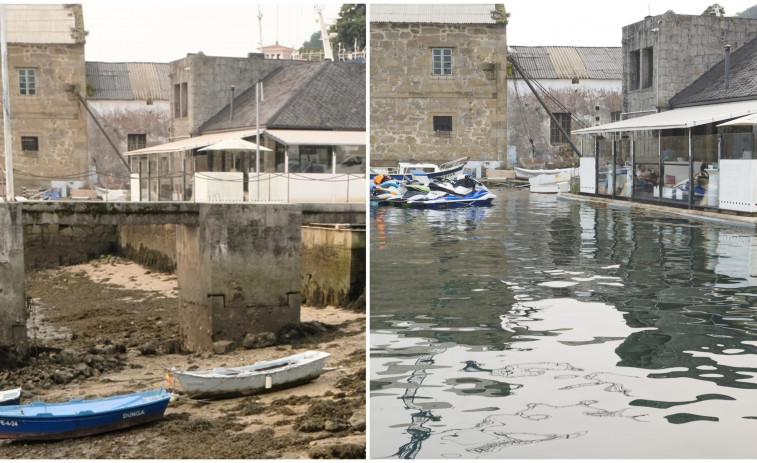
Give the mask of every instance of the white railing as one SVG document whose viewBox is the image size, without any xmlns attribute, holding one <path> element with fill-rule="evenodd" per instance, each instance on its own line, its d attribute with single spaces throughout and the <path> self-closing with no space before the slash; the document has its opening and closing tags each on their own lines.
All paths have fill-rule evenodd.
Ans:
<svg viewBox="0 0 757 463">
<path fill-rule="evenodd" d="M 367 192 L 366 174 L 287 173 L 262 173 L 258 175 L 251 172 L 248 185 L 249 201 L 304 203 L 335 202 L 365 203 Z"/>
</svg>

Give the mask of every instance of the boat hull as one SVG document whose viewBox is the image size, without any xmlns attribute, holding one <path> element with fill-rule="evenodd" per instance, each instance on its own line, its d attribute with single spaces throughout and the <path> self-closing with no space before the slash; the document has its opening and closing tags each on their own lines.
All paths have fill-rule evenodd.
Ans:
<svg viewBox="0 0 757 463">
<path fill-rule="evenodd" d="M 111 410 L 94 412 L 86 409 L 87 405 L 99 401 L 74 401 L 64 404 L 52 404 L 36 403 L 18 406 L 0 407 L 0 438 L 16 440 L 56 440 L 94 435 L 137 426 L 160 419 L 164 414 L 171 396 L 164 392 L 140 403 Z M 46 404 L 51 410 L 57 405 L 81 404 L 80 412 L 60 416 L 44 412 Z"/>
<path fill-rule="evenodd" d="M 244 367 L 225 369 L 218 372 L 213 370 L 203 371 L 171 371 L 178 380 L 186 394 L 192 398 L 203 399 L 219 399 L 256 394 L 293 387 L 313 381 L 322 374 L 326 359 L 330 355 L 322 352 L 309 352 L 273 361 L 260 362 Z M 239 372 L 233 376 L 224 372 Z"/>
</svg>

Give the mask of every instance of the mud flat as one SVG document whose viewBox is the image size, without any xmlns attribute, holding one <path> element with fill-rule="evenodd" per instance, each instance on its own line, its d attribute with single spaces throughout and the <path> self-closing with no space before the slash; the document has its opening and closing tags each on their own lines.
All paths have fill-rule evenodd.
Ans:
<svg viewBox="0 0 757 463">
<path fill-rule="evenodd" d="M 77 397 L 91 398 L 166 386 L 165 373 L 170 367 L 206 369 L 221 366 L 236 366 L 289 355 L 310 349 L 330 352 L 325 371 L 317 380 L 302 386 L 261 395 L 209 402 L 188 399 L 177 386 L 178 399 L 172 402 L 162 420 L 136 428 L 84 438 L 52 442 L 0 442 L 0 458 L 114 458 L 147 459 L 189 458 L 195 459 L 306 458 L 365 458 L 365 314 L 337 308 L 302 307 L 302 323 L 277 333 L 277 345 L 261 348 L 239 348 L 224 354 L 180 352 L 176 276 L 152 272 L 136 264 L 114 257 L 105 257 L 87 264 L 27 273 L 27 295 L 31 297 L 30 338 L 33 348 L 28 364 L 14 367 L 0 366 L 0 390 L 23 386 L 22 400 L 64 401 Z"/>
</svg>

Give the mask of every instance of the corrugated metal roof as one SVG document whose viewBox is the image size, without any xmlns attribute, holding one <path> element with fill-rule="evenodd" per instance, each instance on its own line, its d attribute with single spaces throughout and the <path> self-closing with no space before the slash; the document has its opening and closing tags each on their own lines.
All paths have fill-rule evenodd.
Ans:
<svg viewBox="0 0 757 463">
<path fill-rule="evenodd" d="M 8 30 L 7 37 L 8 43 L 19 43 L 72 44 L 78 43 L 75 32 L 77 26 L 74 8 L 81 8 L 81 5 L 14 5 L 6 5 L 6 18 Z M 83 44 L 83 36 L 79 38 Z"/>
<path fill-rule="evenodd" d="M 617 47 L 552 47 L 530 46 L 510 46 L 510 54 L 516 58 L 519 64 L 528 75 L 536 79 L 571 79 L 575 77 L 582 79 L 621 79 L 622 66 L 621 53 L 621 48 Z"/>
<path fill-rule="evenodd" d="M 430 4 L 370 4 L 370 23 L 429 23 L 452 24 L 496 24 L 497 21 L 492 18 L 491 12 L 495 10 L 495 4 L 442 4 L 434 3 Z"/>
<path fill-rule="evenodd" d="M 169 100 L 169 65 L 162 63 L 120 63 L 86 62 L 86 75 L 88 90 L 88 98 L 98 100 Z"/>
<path fill-rule="evenodd" d="M 558 77 L 563 79 L 582 78 L 588 78 L 589 76 L 580 56 L 574 47 L 545 47 L 551 59 Z"/>
</svg>

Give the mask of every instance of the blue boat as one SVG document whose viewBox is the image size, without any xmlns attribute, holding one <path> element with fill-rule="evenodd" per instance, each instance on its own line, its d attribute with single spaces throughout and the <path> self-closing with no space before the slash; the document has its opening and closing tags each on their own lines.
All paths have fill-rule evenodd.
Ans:
<svg viewBox="0 0 757 463">
<path fill-rule="evenodd" d="M 87 436 L 127 428 L 160 419 L 164 414 L 170 399 L 170 394 L 162 389 L 157 389 L 129 394 L 86 400 L 79 398 L 61 403 L 34 402 L 24 405 L 0 406 L 0 438 L 18 440 L 54 440 Z"/>
</svg>

